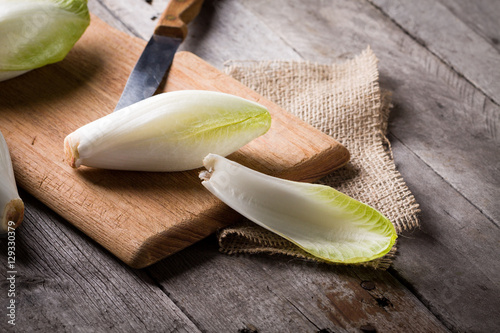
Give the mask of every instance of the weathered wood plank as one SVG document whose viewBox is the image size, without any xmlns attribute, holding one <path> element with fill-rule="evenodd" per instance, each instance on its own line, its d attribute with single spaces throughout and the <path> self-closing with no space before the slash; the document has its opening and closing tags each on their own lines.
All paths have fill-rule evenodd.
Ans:
<svg viewBox="0 0 500 333">
<path fill-rule="evenodd" d="M 400 167 L 424 208 L 424 232 L 417 234 L 415 240 L 400 241 L 401 253 L 394 269 L 433 311 L 453 329 L 477 331 L 494 323 L 486 317 L 495 309 L 498 290 L 496 286 L 471 284 L 471 277 L 480 279 L 489 278 L 484 266 L 476 274 L 472 265 L 492 261 L 494 269 L 498 263 L 488 250 L 468 241 L 467 232 L 473 232 L 494 241 L 483 217 L 468 201 L 483 207 L 483 201 L 496 196 L 494 191 L 481 195 L 476 201 L 474 194 L 453 203 L 453 198 L 447 198 L 454 190 L 445 184 L 451 174 L 455 176 L 454 188 L 465 187 L 462 173 L 471 176 L 469 169 L 448 171 L 449 165 L 458 165 L 446 150 L 460 135 L 449 137 L 441 144 L 440 135 L 449 133 L 453 127 L 462 129 L 467 124 L 475 124 L 464 129 L 465 138 L 457 141 L 457 146 L 471 137 L 487 141 L 486 146 L 473 156 L 483 159 L 497 137 L 497 122 L 488 116 L 478 116 L 478 109 L 489 115 L 498 115 L 498 108 L 487 99 L 411 40 L 364 2 L 309 2 L 303 5 L 298 2 L 265 2 L 252 0 L 247 2 L 207 1 L 203 10 L 211 12 L 210 17 L 203 16 L 190 27 L 191 35 L 183 46 L 220 68 L 225 60 L 232 58 L 262 59 L 273 58 L 331 61 L 334 56 L 345 57 L 357 53 L 370 43 L 381 60 L 382 86 L 395 89 L 395 98 L 398 105 L 391 130 L 404 140 L 402 146 L 395 143 L 395 156 L 407 164 Z M 312 331 L 329 327 L 336 331 L 359 331 L 359 324 L 371 324 L 380 330 L 404 331 L 408 326 L 402 321 L 407 307 L 416 306 L 415 327 L 434 331 L 443 329 L 416 299 L 387 273 L 374 273 L 362 270 L 335 269 L 333 273 L 313 265 L 275 258 L 227 257 L 217 253 L 212 240 L 206 240 L 152 267 L 150 272 L 182 310 L 203 330 L 233 331 L 258 325 L 259 331 L 291 331 L 289 327 Z M 115 331 L 135 331 L 139 330 L 164 331 L 171 327 L 162 316 L 142 326 L 136 323 L 148 310 L 134 314 L 136 304 L 153 293 L 152 302 L 176 309 L 151 285 L 145 284 L 147 276 L 134 273 L 119 265 L 93 244 L 77 241 L 85 238 L 58 218 L 48 219 L 43 206 L 29 206 L 31 224 L 39 223 L 33 239 L 48 239 L 34 250 L 29 250 L 25 267 L 26 277 L 46 274 L 57 264 L 70 272 L 58 280 L 66 282 L 66 296 L 56 290 L 48 294 L 57 299 L 50 304 L 55 308 L 38 327 L 49 329 L 87 323 L 71 305 L 74 301 L 83 304 L 82 314 L 88 316 L 89 327 L 101 327 L 96 313 L 117 302 L 120 310 L 103 316 L 112 323 L 126 321 Z M 484 292 L 474 296 L 480 290 L 490 294 L 480 305 L 488 305 L 479 319 L 486 318 L 484 326 L 470 326 L 479 322 L 466 313 Z M 21 290 L 24 295 L 37 294 L 30 311 L 42 308 L 47 292 L 39 285 L 35 292 Z M 436 182 L 432 190 L 443 199 L 431 206 L 434 196 L 428 198 L 424 185 L 417 187 L 421 178 Z M 61 237 L 71 251 L 71 258 L 51 249 Z M 66 281 L 74 270 L 83 271 L 87 282 Z M 360 280 L 374 280 L 376 288 L 370 292 L 359 287 Z M 127 287 L 146 293 L 138 300 L 127 294 Z M 440 209 L 452 203 L 454 218 L 447 218 Z M 485 173 L 486 180 L 493 176 L 494 167 L 479 169 L 476 174 Z M 143 18 L 131 11 L 129 23 L 143 22 Z M 106 10 L 109 19 L 126 29 L 126 25 Z M 447 269 L 445 281 L 424 272 L 440 273 Z M 361 317 L 351 308 L 364 307 L 366 317 Z M 97 287 L 98 291 L 86 298 L 78 295 Z M 150 36 L 145 29 L 135 33 L 146 39 Z M 138 6 L 150 6 L 142 1 L 126 1 Z M 449 85 L 443 99 L 439 85 Z M 98 268 L 87 269 L 92 260 L 100 263 Z M 413 159 L 405 160 L 405 145 Z M 478 191 L 485 178 L 481 178 L 473 190 Z M 39 272 L 34 272 L 39 262 L 46 263 Z M 407 136 L 402 135 L 407 128 L 413 129 Z M 425 146 L 435 153 L 426 155 Z M 292 26 L 305 21 L 310 25 Z M 413 118 L 407 115 L 417 111 L 418 115 Z M 452 123 L 443 126 L 444 118 Z M 469 289 L 462 298 L 463 287 Z M 165 0 L 154 0 L 154 6 Z M 493 178 L 493 184 L 486 191 L 497 186 Z M 99 279 L 91 279 L 89 271 Z M 438 170 L 444 179 L 433 173 Z M 426 137 L 434 131 L 440 134 Z M 123 2 L 108 0 L 116 5 Z M 96 298 L 97 306 L 89 300 Z M 49 248 L 46 254 L 40 247 Z M 460 236 L 454 241 L 455 231 Z M 395 323 L 388 322 L 394 315 Z M 421 83 L 415 87 L 413 80 Z M 430 99 L 425 104 L 420 99 Z M 342 35 L 332 34 L 340 30 Z"/>
<path fill-rule="evenodd" d="M 500 52 L 500 25 L 499 21 L 500 13 L 500 2 L 496 0 L 477 0 L 473 1 L 467 0 L 439 0 L 440 3 L 447 7 L 450 12 L 451 12 L 474 31 L 492 45 L 496 50 Z"/>
<path fill-rule="evenodd" d="M 155 1 L 149 4 L 145 1 L 121 1 L 99 0 L 89 0 L 88 3 L 89 10 L 94 14 L 98 16 L 113 27 L 145 40 L 149 40 L 154 30 L 155 20 L 166 7 L 168 1 L 160 0 Z M 161 11 L 156 8 L 163 5 Z"/>
<path fill-rule="evenodd" d="M 163 287 L 169 296 L 198 326 L 202 331 L 215 332 L 234 332 L 241 329 L 254 327 L 260 332 L 314 332 L 328 329 L 332 332 L 357 332 L 365 325 L 373 326 L 379 332 L 443 332 L 447 331 L 437 319 L 402 285 L 388 273 L 360 267 L 356 268 L 320 264 L 276 256 L 227 256 L 218 254 L 215 239 L 207 239 L 148 268 L 149 272 Z"/>
<path fill-rule="evenodd" d="M 495 331 L 500 325 L 500 317 L 495 314 L 500 308 L 500 247 L 500 228 L 486 219 L 471 203 L 436 174 L 419 158 L 395 137 L 390 137 L 395 152 L 395 161 L 400 172 L 404 174 L 408 185 L 421 204 L 422 214 L 422 226 L 420 230 L 399 240 L 399 251 L 394 264 L 392 272 L 406 281 L 428 307 L 454 331 L 479 332 Z"/>
<path fill-rule="evenodd" d="M 131 29 L 133 27 L 128 27 L 117 18 L 116 14 L 111 11 L 110 9 L 105 6 L 105 4 L 97 0 L 88 0 L 88 7 L 90 12 L 96 15 L 111 26 L 117 29 L 127 33 L 133 36 L 140 37 L 136 31 Z"/>
<path fill-rule="evenodd" d="M 300 55 L 275 34 L 272 29 L 265 25 L 252 13 L 247 10 L 237 1 L 208 0 L 204 2 L 203 13 L 196 21 L 191 24 L 188 37 L 180 49 L 191 51 L 221 70 L 225 62 L 232 59 L 269 60 L 280 58 L 291 60 L 301 60 Z"/>
<path fill-rule="evenodd" d="M 333 57 L 355 54 L 369 44 L 380 58 L 381 86 L 393 90 L 396 107 L 392 114 L 390 130 L 403 144 L 394 148 L 395 157 L 403 155 L 402 147 L 408 148 L 420 163 L 411 163 L 406 167 L 412 169 L 413 179 L 403 171 L 403 176 L 409 181 L 424 183 L 422 179 L 441 179 L 440 186 L 444 188 L 439 193 L 435 187 L 425 193 L 424 186 L 416 199 L 427 209 L 422 217 L 426 232 L 434 236 L 435 252 L 414 246 L 410 255 L 414 260 L 409 262 L 408 256 L 398 261 L 397 271 L 446 324 L 461 331 L 474 326 L 478 330 L 490 328 L 495 325 L 492 306 L 482 308 L 484 320 L 478 320 L 472 313 L 473 304 L 494 304 L 499 296 L 497 279 L 491 277 L 498 268 L 498 229 L 500 213 L 496 198 L 500 197 L 500 179 L 496 178 L 499 154 L 497 131 L 500 109 L 472 85 L 405 33 L 381 12 L 364 1 L 339 1 L 302 3 L 298 1 L 287 7 L 281 2 L 250 1 L 242 0 L 243 4 L 306 59 L 327 62 Z M 445 296 L 436 294 L 433 290 L 451 290 L 450 279 L 443 280 L 431 274 L 416 274 L 412 267 L 427 267 L 426 271 L 439 273 L 449 265 L 449 276 L 462 273 L 456 280 L 457 290 L 466 285 L 468 290 L 461 302 L 450 302 Z M 494 287 L 485 292 L 476 282 L 487 277 Z M 465 268 L 465 272 L 457 269 L 461 266 L 449 264 L 456 260 L 457 251 L 461 251 L 459 261 Z M 302 16 L 300 25 L 293 24 L 299 11 Z M 444 221 L 446 206 L 454 209 Z M 470 234 L 480 235 L 484 248 Z M 433 201 L 440 202 L 440 211 L 433 205 Z M 424 232 L 410 237 L 426 237 Z M 405 247 L 404 238 L 400 243 L 401 250 Z"/>
<path fill-rule="evenodd" d="M 416 39 L 432 52 L 472 83 L 498 104 L 500 104 L 500 53 L 495 49 L 491 40 L 487 40 L 477 33 L 446 7 L 434 0 L 407 1 L 369 0 L 373 3 L 398 24 L 411 36 Z M 497 14 L 500 14 L 500 7 L 499 5 Z M 497 20 L 497 29 L 500 27 Z M 493 10 L 497 7 L 492 5 Z"/>
<path fill-rule="evenodd" d="M 39 332 L 55 331 L 88 332 L 199 332 L 197 328 L 143 271 L 133 270 L 122 264 L 88 237 L 84 235 L 26 193 L 21 193 L 26 205 L 26 214 L 24 222 L 16 232 L 15 249 L 16 267 L 17 274 L 15 278 L 16 326 L 7 323 L 6 308 L 9 299 L 7 293 L 10 284 L 7 280 L 7 239 L 0 239 L 1 285 L 2 320 L 0 320 L 0 331 Z"/>
<path fill-rule="evenodd" d="M 228 59 L 270 60 L 282 57 L 291 60 L 301 60 L 300 56 L 270 29 L 264 25 L 251 13 L 246 10 L 242 5 L 235 1 L 206 0 L 198 17 L 188 27 L 188 36 L 179 49 L 190 51 L 220 69 Z M 153 2 L 154 8 L 142 1 L 90 0 L 89 5 L 93 13 L 101 18 L 112 26 L 123 31 L 134 34 L 148 41 L 153 31 L 157 21 L 150 20 L 151 16 L 158 15 L 166 6 L 168 0 L 157 0 Z M 256 30 L 260 33 L 249 33 Z"/>
</svg>

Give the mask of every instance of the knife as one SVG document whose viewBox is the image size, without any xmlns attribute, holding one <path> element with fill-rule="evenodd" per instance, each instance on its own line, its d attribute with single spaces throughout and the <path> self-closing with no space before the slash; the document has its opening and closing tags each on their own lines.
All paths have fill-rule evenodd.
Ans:
<svg viewBox="0 0 500 333">
<path fill-rule="evenodd" d="M 165 10 L 160 17 L 153 35 L 149 41 L 129 77 L 119 101 L 114 111 L 116 111 L 149 97 L 156 91 L 167 72 L 173 60 L 175 54 L 180 44 L 185 38 L 187 34 L 187 24 L 193 20 L 198 14 L 202 6 L 203 0 L 170 0 Z"/>
</svg>

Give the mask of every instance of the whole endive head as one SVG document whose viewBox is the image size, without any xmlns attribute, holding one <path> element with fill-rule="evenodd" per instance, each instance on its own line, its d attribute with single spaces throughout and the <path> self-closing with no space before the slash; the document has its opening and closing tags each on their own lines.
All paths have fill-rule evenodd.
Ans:
<svg viewBox="0 0 500 333">
<path fill-rule="evenodd" d="M 14 77 L 32 69 L 60 61 L 64 58 L 81 36 L 90 23 L 90 18 L 87 6 L 87 0 L 1 0 L 0 8 L 0 81 Z"/>
<path fill-rule="evenodd" d="M 225 156 L 230 154 L 269 130 L 271 123 L 271 115 L 264 106 L 237 96 L 218 92 L 197 90 L 185 90 L 159 94 L 103 117 L 80 128 L 66 137 L 64 145 L 66 159 L 71 166 L 76 168 L 82 165 L 98 168 L 143 171 L 182 171 L 198 168 L 203 165 L 203 159 L 209 152 Z"/>
<path fill-rule="evenodd" d="M 17 189 L 8 148 L 2 133 L 0 133 L 0 215 L 0 233 L 5 233 L 17 227 L 22 222 L 24 214 L 24 206 L 23 202 L 20 198 Z"/>
</svg>

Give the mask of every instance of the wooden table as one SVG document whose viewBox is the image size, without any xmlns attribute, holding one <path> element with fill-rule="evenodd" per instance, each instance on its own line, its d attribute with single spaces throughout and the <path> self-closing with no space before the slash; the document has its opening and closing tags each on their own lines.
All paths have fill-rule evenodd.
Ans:
<svg viewBox="0 0 500 333">
<path fill-rule="evenodd" d="M 228 256 L 218 252 L 215 236 L 210 237 L 146 269 L 132 270 L 25 192 L 21 193 L 27 205 L 24 224 L 17 234 L 16 327 L 9 325 L 5 316 L 8 284 L 6 268 L 1 270 L 3 302 L 0 328 L 24 332 L 371 332 L 494 332 L 500 329 L 500 66 L 500 1 L 422 0 L 418 1 L 362 0 L 273 0 L 206 0 L 199 17 L 191 24 L 189 36 L 182 46 L 220 69 L 227 59 L 271 59 L 308 60 L 328 63 L 352 57 L 370 45 L 378 57 L 382 87 L 393 91 L 394 108 L 391 115 L 389 131 L 396 164 L 421 206 L 421 230 L 400 236 L 399 254 L 392 268 L 385 272 L 355 267 L 334 267 L 277 257 L 259 256 Z M 148 39 L 155 24 L 154 20 L 165 7 L 166 0 L 89 0 L 90 10 L 111 25 L 132 35 Z M 0 262 L 7 263 L 7 243 L 2 239 Z"/>
</svg>

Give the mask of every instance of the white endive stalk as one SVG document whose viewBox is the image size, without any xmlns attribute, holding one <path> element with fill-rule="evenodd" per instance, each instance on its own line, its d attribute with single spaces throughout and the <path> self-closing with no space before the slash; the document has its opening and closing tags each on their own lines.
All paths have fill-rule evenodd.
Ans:
<svg viewBox="0 0 500 333">
<path fill-rule="evenodd" d="M 24 214 L 24 206 L 23 202 L 20 198 L 17 189 L 8 148 L 3 136 L 0 132 L 0 212 L 1 214 L 0 233 L 5 233 L 10 230 L 9 227 L 14 228 L 18 226 L 22 222 Z"/>
<path fill-rule="evenodd" d="M 99 168 L 123 170 L 148 171 L 182 171 L 202 167 L 204 157 L 209 153 L 216 153 L 225 156 L 237 150 L 247 143 L 268 131 L 272 120 L 267 109 L 261 105 L 233 95 L 216 92 L 196 90 L 185 90 L 156 95 L 108 115 L 84 126 L 67 136 L 65 140 L 65 150 L 66 158 L 71 166 L 76 168 L 82 165 Z"/>
<path fill-rule="evenodd" d="M 215 154 L 210 154 L 203 160 L 207 170 L 200 173 L 203 185 L 212 193 L 229 206 L 247 218 L 259 225 L 287 239 L 314 256 L 330 262 L 345 263 L 357 263 L 372 260 L 388 253 L 394 244 L 397 237 L 395 229 L 391 222 L 376 210 L 343 194 L 328 186 L 290 181 L 269 176 L 250 169 Z"/>
</svg>

